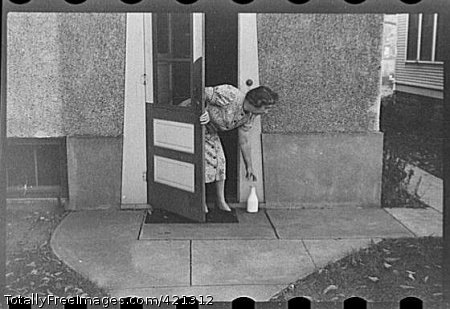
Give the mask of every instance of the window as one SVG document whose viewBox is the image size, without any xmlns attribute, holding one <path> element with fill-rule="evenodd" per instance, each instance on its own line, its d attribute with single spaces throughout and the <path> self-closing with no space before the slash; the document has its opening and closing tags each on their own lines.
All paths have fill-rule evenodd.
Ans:
<svg viewBox="0 0 450 309">
<path fill-rule="evenodd" d="M 406 60 L 411 61 L 418 61 L 431 62 L 442 61 L 442 42 L 443 23 L 442 18 L 439 18 L 438 14 L 410 14 L 408 24 L 408 37 L 406 55 Z"/>
<path fill-rule="evenodd" d="M 189 14 L 158 13 L 154 15 L 154 29 L 153 36 L 157 43 L 154 52 L 154 59 L 156 71 L 156 104 L 172 105 L 177 106 L 182 102 L 191 97 L 191 23 Z"/>
<path fill-rule="evenodd" d="M 26 138 L 9 138 L 7 142 L 6 157 L 6 166 L 7 194 L 9 198 L 42 197 L 67 197 L 67 165 L 65 140 L 58 138 L 46 138 L 42 139 Z"/>
</svg>

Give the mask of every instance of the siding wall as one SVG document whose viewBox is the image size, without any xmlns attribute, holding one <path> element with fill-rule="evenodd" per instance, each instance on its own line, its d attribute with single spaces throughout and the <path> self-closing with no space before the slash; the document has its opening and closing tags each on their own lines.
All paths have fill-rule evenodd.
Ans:
<svg viewBox="0 0 450 309">
<path fill-rule="evenodd" d="M 443 64 L 406 63 L 407 33 L 408 35 L 408 14 L 398 14 L 398 32 L 397 47 L 396 70 L 395 82 L 398 89 L 400 88 L 399 86 L 405 85 L 416 88 L 415 91 L 409 91 L 402 87 L 402 91 L 418 94 L 427 95 L 429 89 L 441 91 L 443 90 Z"/>
</svg>

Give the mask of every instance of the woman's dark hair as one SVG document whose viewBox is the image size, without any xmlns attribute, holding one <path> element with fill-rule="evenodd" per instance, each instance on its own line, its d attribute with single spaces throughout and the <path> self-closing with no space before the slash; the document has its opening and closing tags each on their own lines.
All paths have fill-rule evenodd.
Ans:
<svg viewBox="0 0 450 309">
<path fill-rule="evenodd" d="M 249 102 L 249 103 L 258 108 L 259 108 L 265 105 L 271 105 L 275 104 L 279 97 L 278 94 L 273 91 L 267 87 L 263 86 L 258 86 L 260 87 L 255 88 L 246 93 L 246 98 Z"/>
</svg>

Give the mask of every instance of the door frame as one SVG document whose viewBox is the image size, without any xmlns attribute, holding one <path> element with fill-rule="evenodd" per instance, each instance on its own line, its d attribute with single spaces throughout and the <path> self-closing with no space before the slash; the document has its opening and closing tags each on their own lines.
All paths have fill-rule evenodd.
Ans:
<svg viewBox="0 0 450 309">
<path fill-rule="evenodd" d="M 127 13 L 126 57 L 123 147 L 121 209 L 134 208 L 148 208 L 146 174 L 147 167 L 146 160 L 146 146 L 145 102 L 153 103 L 153 60 L 153 54 L 152 47 L 153 43 L 151 31 L 152 21 L 152 13 Z M 238 13 L 238 85 L 241 90 L 247 91 L 259 85 L 257 33 L 257 13 Z M 250 142 L 252 146 L 253 167 L 258 180 L 255 184 L 259 201 L 264 202 L 263 159 L 262 154 L 260 117 L 257 118 L 250 133 Z M 245 170 L 242 155 L 238 155 L 239 172 L 238 177 L 238 199 L 242 204 L 248 198 L 250 182 L 245 179 Z M 249 77 L 254 81 L 250 87 L 245 82 Z M 144 53 L 150 55 L 148 62 L 144 57 Z M 134 197 L 133 201 L 128 200 L 129 195 Z M 143 31 L 144 27 L 150 31 Z M 135 188 L 140 188 L 137 192 Z"/>
<path fill-rule="evenodd" d="M 151 54 L 151 49 L 146 48 L 148 44 L 152 44 L 152 37 L 145 32 L 146 25 L 151 25 L 151 14 L 145 13 L 126 13 L 126 48 L 125 71 L 124 123 L 123 132 L 122 167 L 121 202 L 121 209 L 133 209 L 148 208 L 146 174 L 147 167 L 146 160 L 146 139 L 145 106 L 146 96 L 152 98 L 153 85 L 152 76 L 148 76 L 147 72 L 153 72 L 152 63 L 145 62 L 144 53 Z"/>
<path fill-rule="evenodd" d="M 246 92 L 259 86 L 259 73 L 257 23 L 257 13 L 238 13 L 238 85 L 240 90 Z M 238 190 L 239 202 L 245 203 L 250 193 L 250 185 L 255 185 L 258 199 L 261 203 L 265 201 L 264 191 L 263 158 L 261 136 L 261 117 L 256 117 L 252 128 L 249 132 L 249 141 L 251 145 L 253 169 L 257 178 L 257 182 L 251 182 L 245 179 L 246 172 L 242 154 L 238 156 L 239 172 L 238 182 L 239 184 Z M 252 79 L 252 84 L 248 85 L 246 81 Z"/>
</svg>

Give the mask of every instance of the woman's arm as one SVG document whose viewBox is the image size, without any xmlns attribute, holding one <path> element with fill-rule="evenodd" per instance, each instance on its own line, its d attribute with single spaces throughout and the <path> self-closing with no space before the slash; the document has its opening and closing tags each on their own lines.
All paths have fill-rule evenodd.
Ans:
<svg viewBox="0 0 450 309">
<path fill-rule="evenodd" d="M 255 175 L 254 174 L 252 166 L 251 149 L 251 145 L 249 141 L 249 131 L 239 128 L 238 131 L 238 136 L 240 148 L 243 156 L 246 169 L 246 177 L 248 180 L 255 181 L 257 180 Z"/>
</svg>

